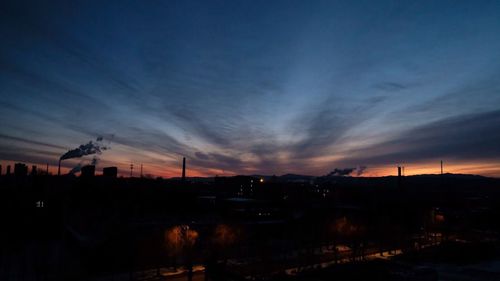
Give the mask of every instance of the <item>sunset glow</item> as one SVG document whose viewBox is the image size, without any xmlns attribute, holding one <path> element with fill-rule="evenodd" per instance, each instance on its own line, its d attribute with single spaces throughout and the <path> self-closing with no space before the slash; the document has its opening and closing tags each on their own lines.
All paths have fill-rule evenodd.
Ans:
<svg viewBox="0 0 500 281">
<path fill-rule="evenodd" d="M 187 157 L 187 177 L 226 175 L 281 175 L 290 173 L 320 176 L 339 168 L 363 168 L 351 176 L 394 176 L 397 165 L 405 165 L 405 175 L 439 173 L 438 162 L 444 160 L 446 173 L 467 173 L 500 177 L 500 148 L 500 83 L 498 53 L 500 48 L 498 3 L 476 5 L 467 2 L 402 5 L 384 1 L 373 7 L 369 5 L 345 5 L 332 1 L 309 3 L 282 4 L 278 1 L 261 6 L 250 1 L 229 3 L 135 2 L 116 10 L 116 1 L 84 2 L 80 5 L 63 5 L 40 3 L 7 5 L 1 17 L 0 163 L 4 167 L 20 161 L 55 173 L 61 155 L 101 136 L 109 151 L 62 161 L 62 172 L 66 173 L 77 166 L 97 162 L 97 172 L 108 166 L 117 166 L 121 176 L 130 176 L 130 164 L 135 165 L 131 176 L 139 176 L 143 164 L 143 176 L 168 178 L 180 176 L 182 158 Z"/>
</svg>

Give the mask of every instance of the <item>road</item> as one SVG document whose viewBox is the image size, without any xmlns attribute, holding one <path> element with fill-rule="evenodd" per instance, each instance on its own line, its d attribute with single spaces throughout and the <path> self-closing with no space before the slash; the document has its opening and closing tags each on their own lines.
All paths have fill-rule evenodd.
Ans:
<svg viewBox="0 0 500 281">
<path fill-rule="evenodd" d="M 180 276 L 173 276 L 162 279 L 163 280 L 170 281 L 168 280 L 177 281 L 186 281 L 188 280 L 187 275 L 184 275 Z M 205 272 L 195 272 L 193 276 L 193 281 L 204 281 L 205 276 L 204 273 Z"/>
</svg>

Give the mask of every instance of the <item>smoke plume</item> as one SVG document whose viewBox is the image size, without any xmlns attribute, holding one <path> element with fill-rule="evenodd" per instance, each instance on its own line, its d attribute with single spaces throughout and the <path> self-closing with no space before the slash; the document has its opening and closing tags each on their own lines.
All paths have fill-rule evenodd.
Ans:
<svg viewBox="0 0 500 281">
<path fill-rule="evenodd" d="M 91 141 L 89 141 L 89 143 L 81 145 L 78 148 L 70 150 L 61 156 L 60 159 L 61 160 L 69 159 L 74 158 L 78 158 L 82 157 L 86 155 L 97 154 L 101 154 L 102 152 L 103 151 L 108 149 L 108 147 L 101 144 L 103 137 L 99 136 L 96 140 L 95 142 Z"/>
<path fill-rule="evenodd" d="M 342 169 L 336 168 L 326 176 L 347 176 L 351 174 L 355 169 L 356 168 L 346 168 Z"/>
<path fill-rule="evenodd" d="M 356 172 L 356 175 L 359 176 L 363 174 L 367 167 L 365 166 L 359 166 L 356 168 L 336 168 L 326 176 L 329 177 L 344 176 L 348 176 L 355 172 Z"/>
<path fill-rule="evenodd" d="M 72 175 L 78 172 L 80 172 L 82 166 L 81 163 L 79 163 L 68 172 L 69 175 Z"/>
<path fill-rule="evenodd" d="M 367 168 L 367 166 L 358 166 L 356 170 L 356 172 L 357 176 L 361 176 Z"/>
<path fill-rule="evenodd" d="M 91 162 L 91 165 L 95 165 L 93 166 L 97 165 L 97 164 L 100 159 L 96 156 L 94 156 Z"/>
</svg>

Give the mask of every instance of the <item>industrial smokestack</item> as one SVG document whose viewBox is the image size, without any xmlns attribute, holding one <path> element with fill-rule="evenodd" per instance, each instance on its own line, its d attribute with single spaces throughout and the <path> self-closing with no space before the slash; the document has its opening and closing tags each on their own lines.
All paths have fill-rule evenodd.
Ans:
<svg viewBox="0 0 500 281">
<path fill-rule="evenodd" d="M 187 158 L 183 157 L 183 161 L 182 172 L 182 181 L 185 181 L 186 171 L 186 159 Z"/>
<path fill-rule="evenodd" d="M 398 166 L 398 174 L 397 183 L 399 189 L 401 187 L 402 175 L 402 167 L 400 166 Z"/>
</svg>

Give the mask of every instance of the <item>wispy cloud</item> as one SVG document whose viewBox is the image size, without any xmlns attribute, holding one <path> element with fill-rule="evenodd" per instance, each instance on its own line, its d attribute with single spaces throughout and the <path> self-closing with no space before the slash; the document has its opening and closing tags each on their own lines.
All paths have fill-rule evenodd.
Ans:
<svg viewBox="0 0 500 281">
<path fill-rule="evenodd" d="M 79 4 L 59 3 L 10 3 L 0 10 L 0 31 L 2 39 L 0 59 L 0 158 L 15 161 L 49 162 L 69 149 L 99 135 L 113 135 L 117 149 L 102 157 L 103 163 L 144 161 L 155 167 L 175 168 L 180 157 L 188 157 L 190 168 L 206 174 L 221 170 L 233 173 L 296 173 L 325 174 L 337 167 L 367 166 L 404 161 L 423 161 L 438 157 L 461 159 L 498 159 L 497 135 L 500 86 L 498 52 L 500 46 L 498 4 L 442 3 L 434 5 L 381 3 L 377 6 L 330 3 L 304 4 L 226 2 L 222 3 L 119 3 L 115 1 L 99 3 L 85 1 Z"/>
<path fill-rule="evenodd" d="M 492 111 L 492 112 L 473 114 L 449 118 L 400 132 L 400 134 L 387 141 L 358 150 L 351 151 L 346 159 L 341 162 L 350 163 L 364 163 L 370 165 L 412 162 L 418 162 L 435 159 L 472 160 L 500 160 L 500 148 L 498 144 L 500 140 L 500 111 Z"/>
</svg>

